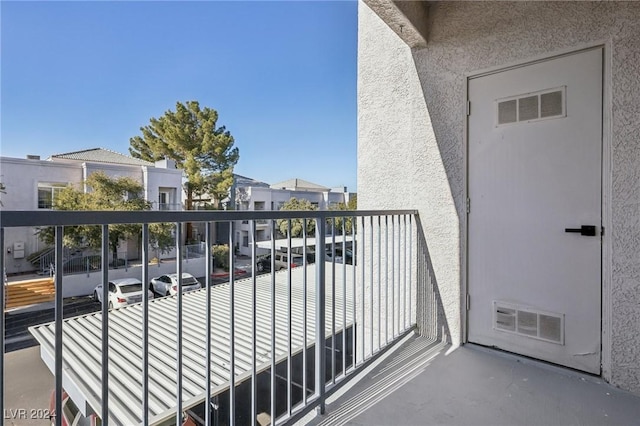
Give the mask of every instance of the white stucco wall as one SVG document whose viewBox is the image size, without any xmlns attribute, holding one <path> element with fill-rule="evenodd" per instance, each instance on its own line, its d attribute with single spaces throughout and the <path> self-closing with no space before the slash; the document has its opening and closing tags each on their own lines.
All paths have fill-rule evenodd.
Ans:
<svg viewBox="0 0 640 426">
<path fill-rule="evenodd" d="M 38 210 L 38 183 L 42 182 L 64 184 L 82 181 L 82 169 L 78 167 L 69 168 L 69 165 L 37 160 L 30 160 L 4 157 L 0 157 L 0 170 L 1 180 L 5 185 L 7 193 L 1 196 L 3 210 Z M 23 228 L 10 228 L 5 231 L 5 252 L 6 270 L 8 274 L 30 271 L 34 267 L 25 259 L 28 255 L 45 247 L 36 236 L 34 228 L 25 227 Z M 7 253 L 7 248 L 12 247 L 14 242 L 25 242 L 25 257 L 21 259 L 14 258 L 13 252 Z"/>
<path fill-rule="evenodd" d="M 426 48 L 413 51 L 363 2 L 359 8 L 358 95 L 358 188 L 360 208 L 418 208 L 433 266 L 434 279 L 446 313 L 446 324 L 454 341 L 461 341 L 461 255 L 464 251 L 464 123 L 466 76 L 476 71 L 541 57 L 602 42 L 611 66 L 605 73 L 605 85 L 611 97 L 610 123 L 604 124 L 611 137 L 610 159 L 611 172 L 604 180 L 610 183 L 611 200 L 604 200 L 613 225 L 605 238 L 605 250 L 611 249 L 612 263 L 604 265 L 604 271 L 611 276 L 611 288 L 605 287 L 603 316 L 605 335 L 603 339 L 603 374 L 611 383 L 640 394 L 640 141 L 640 3 L 629 2 L 438 2 L 430 7 Z"/>
<path fill-rule="evenodd" d="M 438 327 L 456 343 L 461 342 L 460 306 L 460 238 L 461 218 L 455 204 L 462 199 L 462 176 L 449 176 L 445 165 L 458 160 L 451 151 L 442 152 L 432 128 L 431 121 L 411 52 L 405 43 L 378 18 L 365 4 L 361 3 L 359 12 L 358 91 L 358 209 L 418 209 L 427 243 L 440 303 L 445 310 Z"/>
<path fill-rule="evenodd" d="M 244 202 L 248 203 L 248 210 L 255 210 L 254 206 L 256 202 L 264 202 L 264 210 L 272 210 L 278 210 L 280 204 L 287 202 L 292 198 L 303 199 L 307 200 L 313 203 L 317 203 L 320 210 L 325 210 L 329 209 L 332 203 L 347 203 L 349 192 L 342 192 L 326 191 L 322 192 L 316 191 L 294 191 L 283 189 L 277 189 L 266 187 L 250 187 L 240 187 L 236 190 L 237 200 L 241 210 L 244 208 L 240 202 Z M 248 223 L 243 224 L 242 221 L 235 221 L 236 237 L 240 244 L 240 254 L 251 256 L 251 245 L 246 247 L 242 245 L 243 236 L 249 236 L 250 226 Z M 258 224 L 257 229 L 265 240 L 270 238 L 271 234 L 271 227 L 267 224 Z"/>
<path fill-rule="evenodd" d="M 158 209 L 158 203 L 160 188 L 163 188 L 163 190 L 172 189 L 172 191 L 168 191 L 170 194 L 169 204 L 179 204 L 183 202 L 182 179 L 182 170 L 178 169 L 169 169 L 154 167 L 143 167 L 143 172 L 145 189 L 145 199 L 153 203 L 154 209 Z"/>
<path fill-rule="evenodd" d="M 93 172 L 102 171 L 111 177 L 130 177 L 145 185 L 145 194 L 148 200 L 154 202 L 157 207 L 159 187 L 173 188 L 177 199 L 181 192 L 182 170 L 102 163 L 84 163 L 79 161 L 61 160 L 50 161 L 42 160 L 33 160 L 5 157 L 0 157 L 0 181 L 6 186 L 6 194 L 1 194 L 2 210 L 38 210 L 38 183 L 66 184 L 73 184 L 81 189 L 83 180 Z M 46 247 L 36 236 L 36 229 L 30 227 L 6 229 L 5 236 L 6 272 L 9 274 L 33 271 L 33 265 L 27 261 L 27 256 Z M 24 258 L 15 258 L 13 251 L 9 253 L 7 249 L 13 247 L 14 242 L 25 242 Z M 123 246 L 123 250 L 137 251 L 137 247 L 132 245 L 128 247 Z M 178 198 L 174 203 L 180 203 Z"/>
</svg>

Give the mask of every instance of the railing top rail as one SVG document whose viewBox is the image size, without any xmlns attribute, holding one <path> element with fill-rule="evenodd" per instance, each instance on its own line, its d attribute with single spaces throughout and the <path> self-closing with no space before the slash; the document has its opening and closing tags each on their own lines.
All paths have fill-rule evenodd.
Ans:
<svg viewBox="0 0 640 426">
<path fill-rule="evenodd" d="M 3 210 L 0 214 L 0 228 L 28 226 L 59 226 L 121 224 L 134 223 L 138 224 L 168 222 L 199 222 L 267 219 L 328 218 L 337 217 L 403 215 L 416 215 L 418 210 L 353 210 L 349 211 L 339 210 L 293 211 L 213 211 L 209 210 L 201 211 L 64 211 L 11 211 Z"/>
</svg>

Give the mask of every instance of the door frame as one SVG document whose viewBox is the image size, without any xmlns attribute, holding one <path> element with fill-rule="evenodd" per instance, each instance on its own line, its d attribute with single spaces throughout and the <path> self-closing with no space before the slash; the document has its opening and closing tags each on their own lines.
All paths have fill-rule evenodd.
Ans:
<svg viewBox="0 0 640 426">
<path fill-rule="evenodd" d="M 612 314 L 611 289 L 612 281 L 612 241 L 611 237 L 612 223 L 612 104 L 611 39 L 578 45 L 573 47 L 535 56 L 522 60 L 477 70 L 465 75 L 463 122 L 464 145 L 463 154 L 463 203 L 465 211 L 463 218 L 463 237 L 464 247 L 461 251 L 461 266 L 460 317 L 462 344 L 469 343 L 469 329 L 468 317 L 469 287 L 468 265 L 469 255 L 469 235 L 467 202 L 469 198 L 469 82 L 473 79 L 530 65 L 599 48 L 603 50 L 602 87 L 602 153 L 601 176 L 601 220 L 605 231 L 602 237 L 601 260 L 601 376 L 609 382 L 611 378 L 611 348 Z"/>
</svg>

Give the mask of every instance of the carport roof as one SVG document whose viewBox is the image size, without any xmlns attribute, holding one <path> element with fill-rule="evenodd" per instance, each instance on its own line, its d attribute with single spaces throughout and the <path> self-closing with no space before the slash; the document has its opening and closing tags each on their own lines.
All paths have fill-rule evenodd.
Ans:
<svg viewBox="0 0 640 426">
<path fill-rule="evenodd" d="M 137 304 L 109 312 L 109 417 L 114 424 L 142 424 L 142 304 Z M 65 320 L 63 324 L 63 387 L 84 413 L 101 413 L 101 372 L 102 348 L 101 344 L 102 314 L 98 312 Z M 149 301 L 149 416 L 151 424 L 174 418 L 177 398 L 176 333 L 177 297 L 169 297 Z M 202 403 L 206 393 L 206 289 L 200 289 L 183 295 L 183 409 Z M 212 361 L 211 365 L 213 395 L 228 389 L 230 372 L 230 286 L 228 283 L 212 288 Z M 254 341 L 252 337 L 252 279 L 235 281 L 235 371 L 236 383 L 251 377 L 252 368 L 251 359 Z M 257 276 L 256 336 L 255 341 L 258 373 L 270 368 L 271 350 L 271 274 Z M 288 270 L 276 272 L 276 361 L 286 358 L 288 342 L 287 321 L 288 306 L 287 302 Z M 303 340 L 303 267 L 291 269 L 292 294 L 292 331 L 291 335 L 293 354 L 300 351 L 305 344 Z M 342 273 L 342 265 L 336 264 L 336 330 L 343 329 L 343 303 L 346 303 L 346 325 L 352 324 L 353 272 Z M 55 322 L 30 328 L 41 348 L 41 357 L 51 371 L 55 372 Z M 315 337 L 315 265 L 309 265 L 307 271 L 307 347 L 313 346 Z M 332 267 L 326 269 L 326 303 L 331 304 Z M 325 336 L 331 335 L 331 315 L 327 314 Z M 342 291 L 342 279 L 346 275 L 346 296 Z"/>
</svg>

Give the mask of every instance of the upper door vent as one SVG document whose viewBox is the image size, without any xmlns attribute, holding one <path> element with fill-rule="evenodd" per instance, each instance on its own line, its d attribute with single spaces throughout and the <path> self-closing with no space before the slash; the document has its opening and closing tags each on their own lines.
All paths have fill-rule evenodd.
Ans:
<svg viewBox="0 0 640 426">
<path fill-rule="evenodd" d="M 548 89 L 537 92 L 524 94 L 496 100 L 496 126 L 500 126 L 509 124 L 536 121 L 547 119 L 566 117 L 566 86 L 558 88 Z"/>
</svg>

